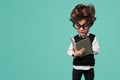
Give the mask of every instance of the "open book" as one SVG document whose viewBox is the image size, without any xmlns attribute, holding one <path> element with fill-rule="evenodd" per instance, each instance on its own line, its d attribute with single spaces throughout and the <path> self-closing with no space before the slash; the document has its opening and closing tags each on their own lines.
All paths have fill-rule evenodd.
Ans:
<svg viewBox="0 0 120 80">
<path fill-rule="evenodd" d="M 84 39 L 79 41 L 76 43 L 75 42 L 74 38 L 72 37 L 70 37 L 73 47 L 77 50 L 80 50 L 81 48 L 85 48 L 85 50 L 83 54 L 80 56 L 85 56 L 86 55 L 94 53 L 93 52 L 90 40 L 88 37 Z"/>
</svg>

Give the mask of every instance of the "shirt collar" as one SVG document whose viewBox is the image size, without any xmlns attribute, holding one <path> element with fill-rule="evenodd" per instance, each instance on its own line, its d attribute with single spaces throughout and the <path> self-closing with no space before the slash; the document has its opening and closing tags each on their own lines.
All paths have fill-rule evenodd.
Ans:
<svg viewBox="0 0 120 80">
<path fill-rule="evenodd" d="M 80 37 L 84 38 L 89 36 L 90 33 L 87 33 L 87 36 L 82 37 L 82 35 L 81 37 L 79 33 L 79 37 Z"/>
</svg>

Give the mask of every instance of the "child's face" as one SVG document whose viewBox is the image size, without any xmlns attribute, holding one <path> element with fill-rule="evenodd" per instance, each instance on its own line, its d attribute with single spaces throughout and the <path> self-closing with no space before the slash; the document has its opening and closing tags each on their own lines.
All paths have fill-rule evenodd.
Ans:
<svg viewBox="0 0 120 80">
<path fill-rule="evenodd" d="M 80 35 L 80 36 L 84 36 L 82 37 L 87 36 L 87 34 L 89 31 L 89 26 L 90 28 L 88 21 L 87 23 L 86 19 L 83 19 L 79 21 L 77 22 L 79 23 L 75 24 L 75 27 L 77 31 Z"/>
</svg>

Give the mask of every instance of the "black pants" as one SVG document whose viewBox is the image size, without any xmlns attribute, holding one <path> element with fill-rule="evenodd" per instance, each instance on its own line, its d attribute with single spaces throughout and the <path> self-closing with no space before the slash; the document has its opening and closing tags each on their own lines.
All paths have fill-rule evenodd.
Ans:
<svg viewBox="0 0 120 80">
<path fill-rule="evenodd" d="M 83 73 L 85 80 L 94 80 L 94 69 L 86 70 L 77 70 L 73 69 L 72 78 L 72 80 L 81 80 L 81 79 Z"/>
</svg>

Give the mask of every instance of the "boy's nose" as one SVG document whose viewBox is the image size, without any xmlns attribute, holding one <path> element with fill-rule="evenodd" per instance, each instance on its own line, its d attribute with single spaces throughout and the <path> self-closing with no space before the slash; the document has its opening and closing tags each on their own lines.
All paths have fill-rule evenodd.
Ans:
<svg viewBox="0 0 120 80">
<path fill-rule="evenodd" d="M 80 27 L 80 30 L 84 30 L 83 27 Z"/>
</svg>

